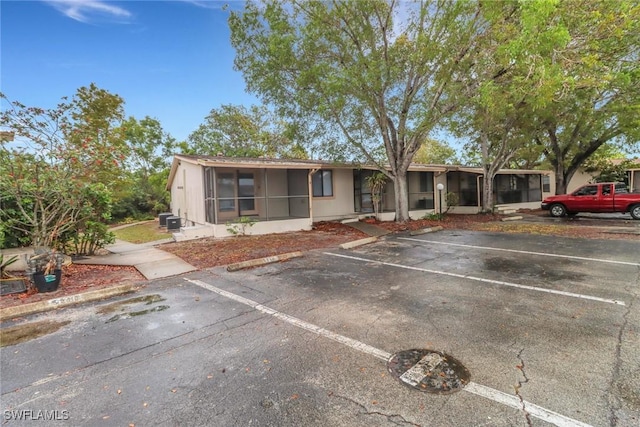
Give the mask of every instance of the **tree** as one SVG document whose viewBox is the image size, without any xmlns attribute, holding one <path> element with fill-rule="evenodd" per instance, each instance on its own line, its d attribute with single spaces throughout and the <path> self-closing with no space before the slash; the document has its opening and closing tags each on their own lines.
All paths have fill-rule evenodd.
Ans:
<svg viewBox="0 0 640 427">
<path fill-rule="evenodd" d="M 130 116 L 123 124 L 124 136 L 129 152 L 126 162 L 126 180 L 123 185 L 114 188 L 114 200 L 113 215 L 115 219 L 136 218 L 143 218 L 168 210 L 170 196 L 165 187 L 169 172 L 170 164 L 168 160 L 177 147 L 177 143 L 173 137 L 164 131 L 158 120 L 147 116 L 140 120 Z"/>
<path fill-rule="evenodd" d="M 231 41 L 236 50 L 235 67 L 244 74 L 249 90 L 262 96 L 265 102 L 275 105 L 278 112 L 293 120 L 312 121 L 321 129 L 329 128 L 321 134 L 333 136 L 339 133 L 342 141 L 354 147 L 367 162 L 373 164 L 394 182 L 396 221 L 408 221 L 408 196 L 406 174 L 415 154 L 436 124 L 454 108 L 445 94 L 445 89 L 454 71 L 471 52 L 478 32 L 476 4 L 443 0 L 424 1 L 418 4 L 392 1 L 361 1 L 302 2 L 295 1 L 268 1 L 264 4 L 247 3 L 243 12 L 233 12 L 230 17 Z"/>
<path fill-rule="evenodd" d="M 640 133 L 640 63 L 638 52 L 640 41 L 640 3 L 628 0 L 619 1 L 583 0 L 579 1 L 552 3 L 552 12 L 546 20 L 532 24 L 532 26 L 554 28 L 567 34 L 566 42 L 555 45 L 551 55 L 532 57 L 529 62 L 531 80 L 536 82 L 539 95 L 538 102 L 532 105 L 528 114 L 536 128 L 535 141 L 542 149 L 544 155 L 553 168 L 556 176 L 556 194 L 564 194 L 574 173 L 604 144 L 612 142 L 628 146 L 639 145 Z"/>
<path fill-rule="evenodd" d="M 469 142 L 466 146 L 469 151 L 477 155 L 477 162 L 483 168 L 482 185 L 482 211 L 489 212 L 493 211 L 493 182 L 498 171 L 508 165 L 511 160 L 531 146 L 529 118 L 524 114 L 528 105 L 536 102 L 537 89 L 534 83 L 527 78 L 528 68 L 527 59 L 532 56 L 543 56 L 551 54 L 553 47 L 565 39 L 565 35 L 554 28 L 531 28 L 531 23 L 546 19 L 550 13 L 546 0 L 532 0 L 525 4 L 515 1 L 491 2 L 483 5 L 481 17 L 486 26 L 479 44 L 478 54 L 472 59 L 471 72 L 463 72 L 456 77 L 451 89 L 452 95 L 466 100 L 449 122 L 454 135 L 468 138 Z"/>
<path fill-rule="evenodd" d="M 413 159 L 414 163 L 431 164 L 453 164 L 460 163 L 455 150 L 445 142 L 438 141 L 434 139 L 427 138 L 420 146 Z"/>
<path fill-rule="evenodd" d="M 627 169 L 634 167 L 634 161 L 625 158 L 624 154 L 619 148 L 612 144 L 608 143 L 603 145 L 591 156 L 583 163 L 582 167 L 586 172 L 594 174 L 594 182 L 624 182 L 628 184 L 628 178 Z"/>
<path fill-rule="evenodd" d="M 216 155 L 220 153 L 226 156 L 245 157 L 258 157 L 263 156 L 275 158 L 307 158 L 306 153 L 300 144 L 295 141 L 295 128 L 277 117 L 270 110 L 263 106 L 251 106 L 248 110 L 245 106 L 223 105 L 219 109 L 212 109 L 203 123 L 188 138 L 188 152 L 201 154 Z"/>
<path fill-rule="evenodd" d="M 115 185 L 121 177 L 125 160 L 129 154 L 129 149 L 124 137 L 124 129 L 122 125 L 124 118 L 124 100 L 119 96 L 102 89 L 92 83 L 87 87 L 80 87 L 68 105 L 68 115 L 64 117 L 61 126 L 64 147 L 68 153 L 73 154 L 72 160 L 81 167 L 77 171 L 84 180 L 92 182 L 100 182 L 110 186 Z"/>
<path fill-rule="evenodd" d="M 111 192 L 99 179 L 117 172 L 123 155 L 121 141 L 118 137 L 117 122 L 121 112 L 121 99 L 92 85 L 80 88 L 70 103 L 64 98 L 55 108 L 47 109 L 26 106 L 18 102 L 11 102 L 1 93 L 0 97 L 8 106 L 0 115 L 0 126 L 13 132 L 17 141 L 11 145 L 3 140 L 0 149 L 0 221 L 5 236 L 9 234 L 28 236 L 28 240 L 18 242 L 51 247 L 82 233 L 90 227 L 90 222 L 104 222 L 110 218 Z M 93 236 L 104 241 L 109 238 L 105 229 Z M 10 236 L 1 244 L 16 243 L 16 239 Z"/>
</svg>

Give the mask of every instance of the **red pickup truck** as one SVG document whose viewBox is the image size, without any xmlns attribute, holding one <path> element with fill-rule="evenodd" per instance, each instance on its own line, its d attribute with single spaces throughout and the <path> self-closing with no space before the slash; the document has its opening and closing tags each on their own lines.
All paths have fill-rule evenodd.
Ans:
<svg viewBox="0 0 640 427">
<path fill-rule="evenodd" d="M 580 212 L 603 213 L 624 213 L 629 212 L 633 219 L 640 220 L 640 193 L 628 193 L 627 186 L 623 183 L 599 183 L 582 186 L 570 194 L 551 196 L 544 199 L 541 206 L 543 210 L 549 210 L 551 216 L 556 217 L 561 217 L 566 215 L 573 216 Z"/>
</svg>

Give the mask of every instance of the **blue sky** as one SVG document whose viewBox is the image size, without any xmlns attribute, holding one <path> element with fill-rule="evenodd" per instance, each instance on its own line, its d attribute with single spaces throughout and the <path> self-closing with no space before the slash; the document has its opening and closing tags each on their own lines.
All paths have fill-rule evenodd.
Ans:
<svg viewBox="0 0 640 427">
<path fill-rule="evenodd" d="M 179 140 L 183 140 L 204 121 L 210 110 L 225 104 L 258 104 L 259 100 L 245 92 L 245 84 L 241 73 L 233 71 L 234 50 L 230 45 L 227 21 L 229 10 L 222 10 L 225 3 L 236 10 L 243 6 L 241 2 L 201 1 L 123 1 L 79 0 L 41 1 L 2 0 L 0 7 L 1 46 L 0 89 L 10 100 L 45 108 L 54 107 L 63 96 L 72 97 L 78 88 L 92 83 L 124 98 L 126 115 L 141 119 L 147 115 L 158 119 L 166 131 Z"/>
</svg>

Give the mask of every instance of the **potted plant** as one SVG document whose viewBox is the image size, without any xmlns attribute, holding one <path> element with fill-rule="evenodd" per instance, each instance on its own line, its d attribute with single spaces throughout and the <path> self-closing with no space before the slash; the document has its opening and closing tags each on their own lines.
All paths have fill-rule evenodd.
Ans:
<svg viewBox="0 0 640 427">
<path fill-rule="evenodd" d="M 62 265 L 66 256 L 56 251 L 48 248 L 38 248 L 33 255 L 29 256 L 26 261 L 28 267 L 27 272 L 38 292 L 52 292 L 57 290 L 61 280 L 62 272 Z"/>
<path fill-rule="evenodd" d="M 18 256 L 14 256 L 10 257 L 5 261 L 3 254 L 0 254 L 0 295 L 5 295 L 15 293 L 24 292 L 26 289 L 25 278 L 15 277 L 8 273 L 7 267 L 18 260 Z"/>
</svg>

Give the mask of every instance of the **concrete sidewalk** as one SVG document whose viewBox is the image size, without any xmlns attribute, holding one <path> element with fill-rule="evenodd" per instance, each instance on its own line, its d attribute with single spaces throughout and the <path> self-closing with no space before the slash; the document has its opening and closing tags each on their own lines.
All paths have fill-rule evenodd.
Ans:
<svg viewBox="0 0 640 427">
<path fill-rule="evenodd" d="M 354 222 L 346 222 L 342 224 L 349 226 L 360 231 L 361 231 L 369 236 L 374 237 L 379 237 L 390 233 L 391 232 L 377 225 L 359 221 Z"/>
<path fill-rule="evenodd" d="M 104 248 L 111 254 L 90 256 L 74 260 L 74 264 L 105 265 L 128 266 L 133 266 L 143 275 L 148 279 L 157 279 L 182 274 L 188 272 L 197 270 L 197 268 L 170 253 L 160 250 L 153 246 L 161 243 L 165 243 L 165 240 L 152 242 L 145 244 L 135 244 L 119 240 L 115 243 Z M 173 239 L 167 239 L 166 242 L 173 241 Z"/>
</svg>

